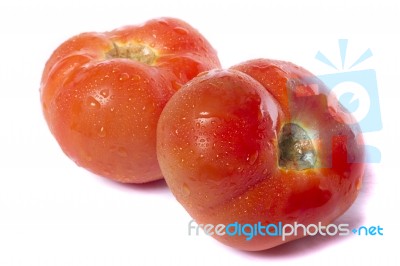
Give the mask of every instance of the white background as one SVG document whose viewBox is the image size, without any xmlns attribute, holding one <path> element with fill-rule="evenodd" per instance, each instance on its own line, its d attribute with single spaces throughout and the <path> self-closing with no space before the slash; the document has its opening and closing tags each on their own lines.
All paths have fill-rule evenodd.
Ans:
<svg viewBox="0 0 400 266">
<path fill-rule="evenodd" d="M 0 265 L 70 265 L 269 265 L 295 264 L 300 265 L 393 265 L 400 262 L 395 256 L 399 227 L 397 218 L 399 178 L 398 170 L 399 136 L 398 110 L 400 97 L 399 74 L 399 1 L 251 1 L 138 1 L 104 0 L 30 1 L 7 0 L 0 2 Z M 183 19 L 202 32 L 217 50 L 224 67 L 257 57 L 275 58 L 292 61 L 318 74 L 336 73 L 332 69 L 315 60 L 314 56 L 319 49 L 336 64 L 341 65 L 337 41 L 341 38 L 349 39 L 348 60 L 353 61 L 369 47 L 375 55 L 355 69 L 376 69 L 383 124 L 383 130 L 365 135 L 367 141 L 379 148 L 382 154 L 382 163 L 368 166 L 363 189 L 353 207 L 337 221 L 355 225 L 380 226 L 384 228 L 384 236 L 310 237 L 290 243 L 268 251 L 252 253 L 238 251 L 224 246 L 208 236 L 188 237 L 187 224 L 191 219 L 170 193 L 163 181 L 141 186 L 117 184 L 94 175 L 78 167 L 63 154 L 48 129 L 41 113 L 38 88 L 44 64 L 54 49 L 67 38 L 84 31 L 105 31 L 128 24 L 137 24 L 158 16 L 171 16 Z"/>
</svg>

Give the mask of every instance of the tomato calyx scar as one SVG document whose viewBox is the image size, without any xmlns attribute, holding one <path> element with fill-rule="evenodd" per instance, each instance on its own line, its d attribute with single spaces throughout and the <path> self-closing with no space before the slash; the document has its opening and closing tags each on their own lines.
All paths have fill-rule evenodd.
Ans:
<svg viewBox="0 0 400 266">
<path fill-rule="evenodd" d="M 149 65 L 153 65 L 157 57 L 156 52 L 150 47 L 144 44 L 138 43 L 127 43 L 121 44 L 114 42 L 112 43 L 113 47 L 106 54 L 106 59 L 120 58 L 124 58 L 133 60 Z"/>
<path fill-rule="evenodd" d="M 280 132 L 278 141 L 279 149 L 279 167 L 284 169 L 291 170 L 303 170 L 313 168 L 315 167 L 317 155 L 312 141 L 306 131 L 300 126 L 294 123 L 286 123 L 282 128 Z"/>
</svg>

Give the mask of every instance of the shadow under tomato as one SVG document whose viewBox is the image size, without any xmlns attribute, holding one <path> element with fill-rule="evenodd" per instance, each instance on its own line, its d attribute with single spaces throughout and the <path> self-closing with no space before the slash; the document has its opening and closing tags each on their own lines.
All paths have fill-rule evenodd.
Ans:
<svg viewBox="0 0 400 266">
<path fill-rule="evenodd" d="M 350 230 L 350 235 L 342 236 L 337 235 L 333 236 L 323 236 L 321 235 L 309 236 L 295 240 L 279 246 L 266 250 L 253 252 L 245 251 L 240 251 L 248 256 L 263 257 L 267 258 L 294 257 L 306 256 L 329 247 L 329 246 L 338 244 L 343 241 L 354 236 Z M 375 175 L 371 166 L 367 164 L 365 171 L 363 185 L 355 202 L 342 216 L 336 219 L 333 223 L 338 224 L 349 224 L 349 230 L 362 225 L 364 221 L 364 207 L 372 190 Z"/>
<path fill-rule="evenodd" d="M 162 192 L 169 191 L 169 189 L 166 183 L 165 179 L 161 179 L 153 181 L 147 183 L 137 184 L 133 184 L 123 183 L 113 182 L 120 186 L 125 187 L 129 189 L 138 190 L 148 192 Z"/>
<path fill-rule="evenodd" d="M 108 186 L 109 186 L 120 189 L 131 190 L 135 191 L 140 193 L 141 192 L 148 194 L 171 194 L 169 189 L 164 178 L 146 183 L 139 184 L 127 183 L 122 183 L 100 176 L 92 174 L 93 175 L 102 182 L 103 182 Z"/>
</svg>

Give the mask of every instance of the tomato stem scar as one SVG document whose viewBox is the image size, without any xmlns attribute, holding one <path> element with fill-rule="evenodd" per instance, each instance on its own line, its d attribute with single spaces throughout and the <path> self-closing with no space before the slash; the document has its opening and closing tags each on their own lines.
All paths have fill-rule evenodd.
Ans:
<svg viewBox="0 0 400 266">
<path fill-rule="evenodd" d="M 279 146 L 279 167 L 286 169 L 295 170 L 303 170 L 315 167 L 316 159 L 316 152 L 314 147 L 312 141 L 305 130 L 297 124 L 293 123 L 286 123 L 282 128 L 280 133 L 278 142 Z"/>
<path fill-rule="evenodd" d="M 148 46 L 143 44 L 138 43 L 134 43 L 118 44 L 116 42 L 112 42 L 113 48 L 106 53 L 106 59 L 119 58 L 124 58 L 133 60 L 149 65 L 153 65 L 157 57 L 155 51 Z"/>
</svg>

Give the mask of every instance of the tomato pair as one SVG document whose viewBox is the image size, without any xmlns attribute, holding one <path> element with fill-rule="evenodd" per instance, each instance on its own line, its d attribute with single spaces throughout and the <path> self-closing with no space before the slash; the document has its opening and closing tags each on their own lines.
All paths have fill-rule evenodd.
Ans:
<svg viewBox="0 0 400 266">
<path fill-rule="evenodd" d="M 214 49 L 199 33 L 186 23 L 175 19 L 164 18 L 150 21 L 143 25 L 122 28 L 106 33 L 87 33 L 76 36 L 61 45 L 47 62 L 42 79 L 41 94 L 44 114 L 51 131 L 66 154 L 78 164 L 95 173 L 122 182 L 143 183 L 164 177 L 175 196 L 197 222 L 203 224 L 226 224 L 237 222 L 242 224 L 273 223 L 294 224 L 329 223 L 349 208 L 356 197 L 361 184 L 364 168 L 363 159 L 364 153 L 362 136 L 358 125 L 323 84 L 309 72 L 291 63 L 263 59 L 248 61 L 224 70 L 219 70 L 220 64 Z M 246 250 L 261 250 L 284 243 L 280 237 L 255 236 L 250 242 L 244 236 L 213 236 L 227 245 Z M 303 235 L 288 237 L 291 241 Z"/>
</svg>

